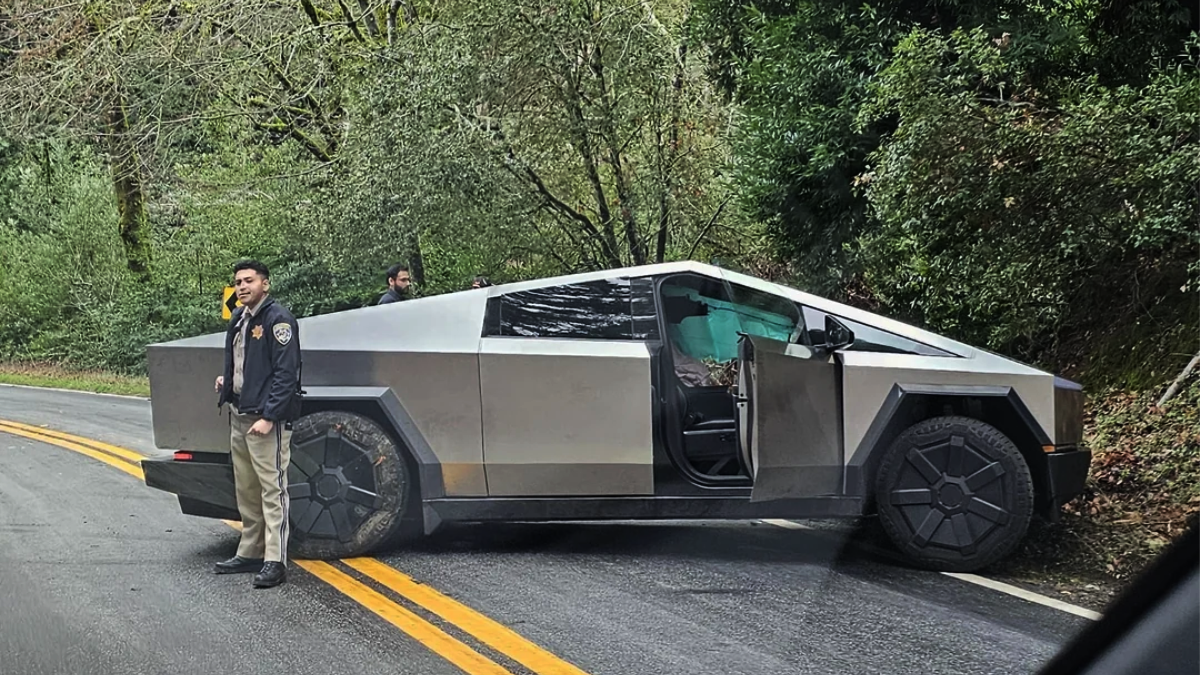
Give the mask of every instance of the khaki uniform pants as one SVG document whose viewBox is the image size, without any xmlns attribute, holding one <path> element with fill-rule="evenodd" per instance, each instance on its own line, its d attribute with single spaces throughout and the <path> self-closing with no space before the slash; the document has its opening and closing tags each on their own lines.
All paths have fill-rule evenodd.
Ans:
<svg viewBox="0 0 1200 675">
<path fill-rule="evenodd" d="M 231 453 L 235 479 L 237 501 L 243 527 L 237 554 L 242 557 L 287 563 L 289 504 L 287 489 L 290 452 L 291 429 L 284 429 L 285 423 L 278 421 L 266 436 L 249 435 L 249 429 L 260 417 L 231 412 Z"/>
</svg>

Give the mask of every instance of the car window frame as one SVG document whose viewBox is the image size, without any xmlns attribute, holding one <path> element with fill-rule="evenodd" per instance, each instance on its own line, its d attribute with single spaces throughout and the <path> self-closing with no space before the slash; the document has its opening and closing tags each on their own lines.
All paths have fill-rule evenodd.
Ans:
<svg viewBox="0 0 1200 675">
<path fill-rule="evenodd" d="M 830 316 L 840 321 L 855 334 L 855 343 L 837 350 L 843 352 L 917 356 L 962 358 L 958 355 L 915 339 L 898 334 L 858 320 L 848 318 L 801 302 L 800 304 L 802 313 L 813 312 L 819 320 L 810 322 L 805 315 L 806 330 L 811 344 L 817 344 L 824 341 L 824 316 Z M 895 347 L 895 351 L 857 347 L 862 331 L 856 331 L 856 326 L 864 327 L 879 334 L 925 348 L 931 353 L 923 353 Z M 821 333 L 819 342 L 817 333 Z"/>
<path fill-rule="evenodd" d="M 670 348 L 670 340 L 666 314 L 662 306 L 662 287 L 670 282 L 683 278 L 693 278 L 722 287 L 722 292 L 727 296 L 736 287 L 750 293 L 763 295 L 792 305 L 796 311 L 799 324 L 804 326 L 795 344 L 812 347 L 803 310 L 804 304 L 786 295 L 729 280 L 723 277 L 705 275 L 690 271 L 685 271 L 661 275 L 654 277 L 653 290 L 653 297 L 658 306 L 658 324 L 659 340 Z M 734 304 L 745 304 L 735 302 L 731 296 L 722 301 Z M 791 332 L 795 335 L 795 326 Z"/>
</svg>

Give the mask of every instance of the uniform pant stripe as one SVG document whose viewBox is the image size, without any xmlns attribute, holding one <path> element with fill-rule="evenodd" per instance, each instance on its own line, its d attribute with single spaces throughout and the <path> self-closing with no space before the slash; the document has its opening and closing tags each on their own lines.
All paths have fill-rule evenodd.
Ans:
<svg viewBox="0 0 1200 675">
<path fill-rule="evenodd" d="M 280 532 L 281 562 L 286 564 L 287 558 L 287 540 L 289 517 L 289 498 L 282 462 L 282 434 L 281 423 L 277 423 L 275 427 L 276 445 L 276 457 L 277 479 L 280 490 L 280 502 L 282 514 L 280 525 Z"/>
</svg>

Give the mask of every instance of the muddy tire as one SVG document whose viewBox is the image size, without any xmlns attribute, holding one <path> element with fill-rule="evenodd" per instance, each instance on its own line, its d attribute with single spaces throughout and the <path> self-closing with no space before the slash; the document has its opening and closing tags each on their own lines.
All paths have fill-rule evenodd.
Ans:
<svg viewBox="0 0 1200 675">
<path fill-rule="evenodd" d="M 918 423 L 902 432 L 885 453 L 877 472 L 875 494 L 881 524 L 892 543 L 913 563 L 930 569 L 961 572 L 979 570 L 1007 556 L 1025 535 L 1034 511 L 1034 490 L 1028 464 L 1012 441 L 997 429 L 981 421 L 964 417 L 938 417 Z"/>
<path fill-rule="evenodd" d="M 405 525 L 415 486 L 402 450 L 381 426 L 369 418 L 355 413 L 331 410 L 316 412 L 302 417 L 293 424 L 289 473 L 290 519 L 289 551 L 294 557 L 314 559 L 334 559 L 364 555 L 383 544 L 394 540 Z"/>
</svg>

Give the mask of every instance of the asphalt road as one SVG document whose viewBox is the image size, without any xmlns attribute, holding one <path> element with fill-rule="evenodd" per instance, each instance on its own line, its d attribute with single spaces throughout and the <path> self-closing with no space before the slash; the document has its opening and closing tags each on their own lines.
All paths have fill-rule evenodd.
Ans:
<svg viewBox="0 0 1200 675">
<path fill-rule="evenodd" d="M 415 546 L 378 555 L 378 560 L 492 619 L 589 675 L 673 674 L 706 675 L 810 673 L 1032 673 L 1088 622 L 1084 619 L 934 573 L 907 569 L 858 550 L 836 536 L 759 524 L 619 524 L 452 526 Z M 0 432 L 0 652 L 25 675 L 68 673 L 462 673 L 435 644 L 398 627 L 404 624 L 293 564 L 289 583 L 277 589 L 253 590 L 248 575 L 213 576 L 210 564 L 233 553 L 238 534 L 224 523 L 181 515 L 173 496 L 147 488 L 129 475 L 74 451 Z M 154 455 L 148 401 L 0 386 L 0 419 L 39 425 Z M 470 630 L 399 599 L 400 603 L 513 674 L 563 672 L 552 660 L 532 669 L 480 642 Z"/>
</svg>

